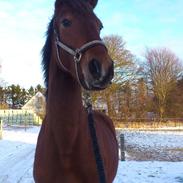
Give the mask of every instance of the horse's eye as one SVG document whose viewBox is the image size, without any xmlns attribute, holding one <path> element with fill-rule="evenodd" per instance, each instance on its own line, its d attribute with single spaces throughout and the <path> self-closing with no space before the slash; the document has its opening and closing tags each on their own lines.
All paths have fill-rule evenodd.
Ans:
<svg viewBox="0 0 183 183">
<path fill-rule="evenodd" d="M 62 19 L 62 24 L 64 27 L 68 27 L 71 26 L 72 22 L 70 20 L 66 19 L 64 19 L 63 21 Z"/>
<path fill-rule="evenodd" d="M 101 24 L 99 28 L 101 32 L 102 28 L 103 30 L 103 25 Z"/>
</svg>

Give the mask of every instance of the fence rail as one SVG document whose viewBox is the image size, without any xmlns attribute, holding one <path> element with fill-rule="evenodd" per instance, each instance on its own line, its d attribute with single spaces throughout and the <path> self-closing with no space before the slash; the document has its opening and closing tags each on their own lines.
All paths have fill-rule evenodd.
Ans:
<svg viewBox="0 0 183 183">
<path fill-rule="evenodd" d="M 113 119 L 114 122 L 116 127 L 123 128 L 151 128 L 155 129 L 160 128 L 179 128 L 183 129 L 183 118 L 166 118 L 160 119 L 156 118 L 152 119 L 142 119 L 138 118 L 140 119 Z"/>
</svg>

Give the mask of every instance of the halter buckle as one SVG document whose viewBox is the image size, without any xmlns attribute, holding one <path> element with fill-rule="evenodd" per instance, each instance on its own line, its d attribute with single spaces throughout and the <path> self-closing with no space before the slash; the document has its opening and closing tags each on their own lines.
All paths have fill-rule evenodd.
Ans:
<svg viewBox="0 0 183 183">
<path fill-rule="evenodd" d="M 82 55 L 82 54 L 79 49 L 76 49 L 74 57 L 74 61 L 78 63 L 80 62 Z"/>
</svg>

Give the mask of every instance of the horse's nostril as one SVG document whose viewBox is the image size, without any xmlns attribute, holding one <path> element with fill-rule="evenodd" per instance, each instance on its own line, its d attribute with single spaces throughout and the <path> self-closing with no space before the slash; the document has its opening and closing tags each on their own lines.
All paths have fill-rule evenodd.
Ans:
<svg viewBox="0 0 183 183">
<path fill-rule="evenodd" d="M 89 70 L 92 75 L 94 79 L 99 79 L 101 76 L 101 66 L 100 62 L 96 59 L 92 59 L 89 63 Z"/>
</svg>

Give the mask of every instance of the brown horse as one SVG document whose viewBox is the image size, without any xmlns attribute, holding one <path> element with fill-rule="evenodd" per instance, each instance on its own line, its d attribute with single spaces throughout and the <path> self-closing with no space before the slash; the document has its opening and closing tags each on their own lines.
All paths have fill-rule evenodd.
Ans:
<svg viewBox="0 0 183 183">
<path fill-rule="evenodd" d="M 34 178 L 36 183 L 99 183 L 98 174 L 88 124 L 87 113 L 82 104 L 81 88 L 88 90 L 100 90 L 106 88 L 109 84 L 113 76 L 113 63 L 104 44 L 100 38 L 100 31 L 103 25 L 93 12 L 98 0 L 57 0 L 55 4 L 55 10 L 54 15 L 48 27 L 47 38 L 43 51 L 43 65 L 45 77 L 45 81 L 47 88 L 47 99 L 46 116 L 43 122 L 38 139 L 34 164 Z M 112 183 L 117 171 L 118 161 L 118 145 L 116 140 L 115 131 L 112 121 L 104 114 L 97 111 L 93 112 L 97 137 L 104 168 L 107 183 Z"/>
</svg>

